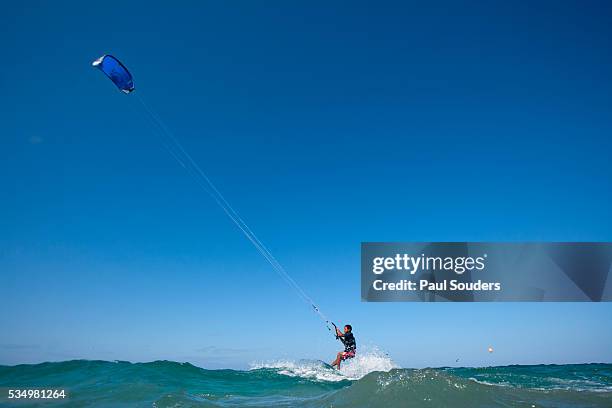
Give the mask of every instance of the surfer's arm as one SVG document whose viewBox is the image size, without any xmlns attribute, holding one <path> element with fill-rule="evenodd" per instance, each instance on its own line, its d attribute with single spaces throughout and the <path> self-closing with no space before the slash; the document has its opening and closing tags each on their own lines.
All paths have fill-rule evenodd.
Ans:
<svg viewBox="0 0 612 408">
<path fill-rule="evenodd" d="M 336 331 L 336 335 L 339 337 L 344 337 L 343 333 L 336 327 L 335 329 Z"/>
</svg>

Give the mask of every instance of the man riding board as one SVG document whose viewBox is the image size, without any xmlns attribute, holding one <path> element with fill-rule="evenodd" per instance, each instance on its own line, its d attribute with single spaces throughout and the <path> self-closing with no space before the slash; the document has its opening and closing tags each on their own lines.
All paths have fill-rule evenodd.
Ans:
<svg viewBox="0 0 612 408">
<path fill-rule="evenodd" d="M 336 332 L 336 338 L 340 340 L 344 345 L 345 349 L 343 352 L 339 352 L 335 361 L 331 363 L 331 367 L 337 366 L 338 369 L 340 369 L 341 362 L 350 358 L 354 358 L 356 351 L 356 342 L 353 334 L 352 333 L 352 326 L 348 324 L 344 326 L 344 333 L 341 332 L 334 323 L 334 327 Z"/>
</svg>

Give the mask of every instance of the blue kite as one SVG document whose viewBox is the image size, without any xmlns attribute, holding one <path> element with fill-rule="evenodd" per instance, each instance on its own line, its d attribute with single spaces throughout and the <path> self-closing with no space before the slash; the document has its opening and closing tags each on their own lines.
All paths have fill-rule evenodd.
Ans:
<svg viewBox="0 0 612 408">
<path fill-rule="evenodd" d="M 111 55 L 103 55 L 91 64 L 99 69 L 124 93 L 128 94 L 135 90 L 132 76 L 125 66 L 116 58 Z"/>
</svg>

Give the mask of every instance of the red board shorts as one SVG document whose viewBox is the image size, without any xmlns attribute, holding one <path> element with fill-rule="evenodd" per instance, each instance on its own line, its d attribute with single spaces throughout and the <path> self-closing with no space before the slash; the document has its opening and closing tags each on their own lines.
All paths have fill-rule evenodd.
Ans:
<svg viewBox="0 0 612 408">
<path fill-rule="evenodd" d="M 355 352 L 354 350 L 352 351 L 346 351 L 342 353 L 342 359 L 343 361 L 348 359 L 356 357 L 355 356 Z"/>
</svg>

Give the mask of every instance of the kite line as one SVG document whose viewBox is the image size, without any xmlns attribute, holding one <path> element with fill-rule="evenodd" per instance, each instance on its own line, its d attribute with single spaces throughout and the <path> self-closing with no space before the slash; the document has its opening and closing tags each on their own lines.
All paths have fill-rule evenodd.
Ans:
<svg viewBox="0 0 612 408">
<path fill-rule="evenodd" d="M 164 147 L 169 153 L 187 172 L 203 190 L 207 192 L 228 217 L 242 232 L 258 251 L 268 262 L 274 270 L 295 292 L 304 302 L 311 306 L 313 310 L 325 324 L 328 330 L 332 332 L 333 325 L 314 302 L 288 273 L 282 265 L 256 235 L 229 203 L 209 178 L 164 123 L 148 105 L 140 95 L 134 93 L 134 97 L 138 100 L 148 118 L 155 126 L 159 130 L 158 134 Z"/>
</svg>

